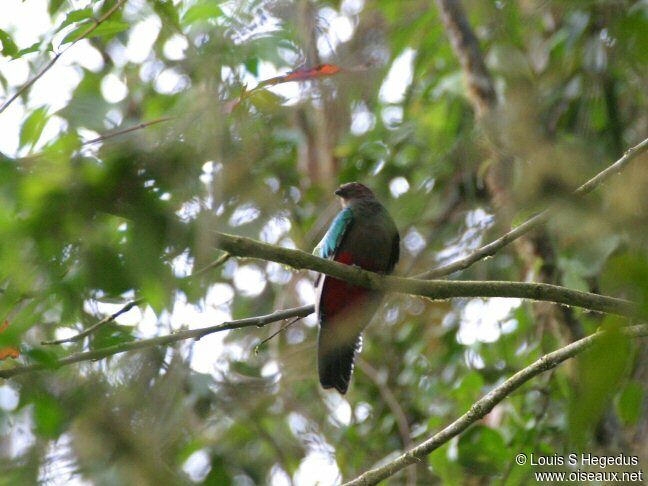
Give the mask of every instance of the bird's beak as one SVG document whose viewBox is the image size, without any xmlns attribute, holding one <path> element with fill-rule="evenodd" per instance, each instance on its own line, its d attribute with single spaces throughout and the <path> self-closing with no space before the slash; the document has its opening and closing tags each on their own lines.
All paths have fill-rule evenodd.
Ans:
<svg viewBox="0 0 648 486">
<path fill-rule="evenodd" d="M 339 188 L 333 193 L 336 195 L 340 197 L 342 197 L 342 190 L 343 189 Z"/>
</svg>

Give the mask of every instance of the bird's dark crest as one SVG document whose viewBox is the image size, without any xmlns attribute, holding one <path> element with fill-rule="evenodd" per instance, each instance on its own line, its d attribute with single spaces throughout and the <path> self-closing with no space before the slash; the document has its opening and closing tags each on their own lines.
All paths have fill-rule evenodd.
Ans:
<svg viewBox="0 0 648 486">
<path fill-rule="evenodd" d="M 373 198 L 375 197 L 373 193 L 369 188 L 362 184 L 358 182 L 350 182 L 341 185 L 334 193 L 344 199 L 363 198 Z"/>
</svg>

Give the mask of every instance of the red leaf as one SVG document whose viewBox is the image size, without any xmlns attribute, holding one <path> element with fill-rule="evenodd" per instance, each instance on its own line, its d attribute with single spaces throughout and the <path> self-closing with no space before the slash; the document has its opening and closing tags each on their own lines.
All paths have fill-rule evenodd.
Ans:
<svg viewBox="0 0 648 486">
<path fill-rule="evenodd" d="M 5 347 L 0 349 L 0 361 L 9 358 L 13 358 L 15 359 L 19 357 L 20 353 L 18 348 L 14 347 Z M 0 324 L 0 333 L 6 330 L 9 324 L 9 323 L 6 319 L 3 324 Z"/>
<path fill-rule="evenodd" d="M 293 81 L 303 81 L 337 74 L 343 70 L 336 65 L 330 64 L 323 64 L 312 68 L 299 68 L 288 73 L 287 74 L 261 81 L 255 88 L 248 92 L 248 95 L 256 91 L 266 87 Z"/>
<path fill-rule="evenodd" d="M 332 64 L 323 64 L 310 69 L 302 68 L 293 71 L 282 77 L 284 79 L 280 82 L 284 82 L 300 80 L 306 80 L 319 77 L 335 75 L 341 71 L 341 68 Z"/>
<path fill-rule="evenodd" d="M 333 64 L 322 64 L 311 68 L 302 67 L 294 70 L 284 75 L 274 77 L 259 82 L 257 86 L 248 91 L 245 89 L 239 98 L 225 102 L 222 109 L 223 114 L 229 114 L 244 100 L 267 87 L 294 81 L 303 81 L 323 77 L 335 75 L 342 72 L 342 68 Z M 352 69 L 353 72 L 358 69 Z"/>
</svg>

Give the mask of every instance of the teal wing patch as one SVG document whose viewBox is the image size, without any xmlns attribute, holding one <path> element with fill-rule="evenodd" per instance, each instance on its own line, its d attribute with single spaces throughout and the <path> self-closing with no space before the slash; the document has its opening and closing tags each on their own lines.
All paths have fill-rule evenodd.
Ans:
<svg viewBox="0 0 648 486">
<path fill-rule="evenodd" d="M 332 256 L 339 246 L 346 231 L 353 220 L 353 214 L 350 208 L 346 208 L 337 214 L 328 230 L 321 241 L 314 249 L 313 254 L 322 258 L 328 258 Z"/>
</svg>

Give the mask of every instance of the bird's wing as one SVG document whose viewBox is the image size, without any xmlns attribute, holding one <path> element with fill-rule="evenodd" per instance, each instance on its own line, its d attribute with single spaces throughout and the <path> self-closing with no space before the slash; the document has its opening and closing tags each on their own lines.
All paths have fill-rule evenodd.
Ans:
<svg viewBox="0 0 648 486">
<path fill-rule="evenodd" d="M 367 289 L 351 285 L 344 281 L 320 275 L 316 283 L 317 290 L 316 306 L 320 327 L 318 342 L 318 370 L 320 382 L 324 388 L 336 388 L 342 395 L 347 391 L 352 373 L 355 354 L 359 346 L 359 334 L 367 320 L 363 311 L 366 305 L 357 305 L 368 300 Z M 344 208 L 334 219 L 329 229 L 313 253 L 318 256 L 347 264 L 354 264 L 352 254 L 339 250 L 345 237 L 353 226 L 353 211 L 349 208 Z"/>
<path fill-rule="evenodd" d="M 339 247 L 346 232 L 353 221 L 353 211 L 349 208 L 345 208 L 337 214 L 328 230 L 318 245 L 314 249 L 313 254 L 322 258 L 331 258 Z"/>
<path fill-rule="evenodd" d="M 392 241 L 392 248 L 390 258 L 387 266 L 386 273 L 389 274 L 394 270 L 394 268 L 398 262 L 400 255 L 400 237 L 397 231 L 396 231 L 395 235 Z"/>
</svg>

